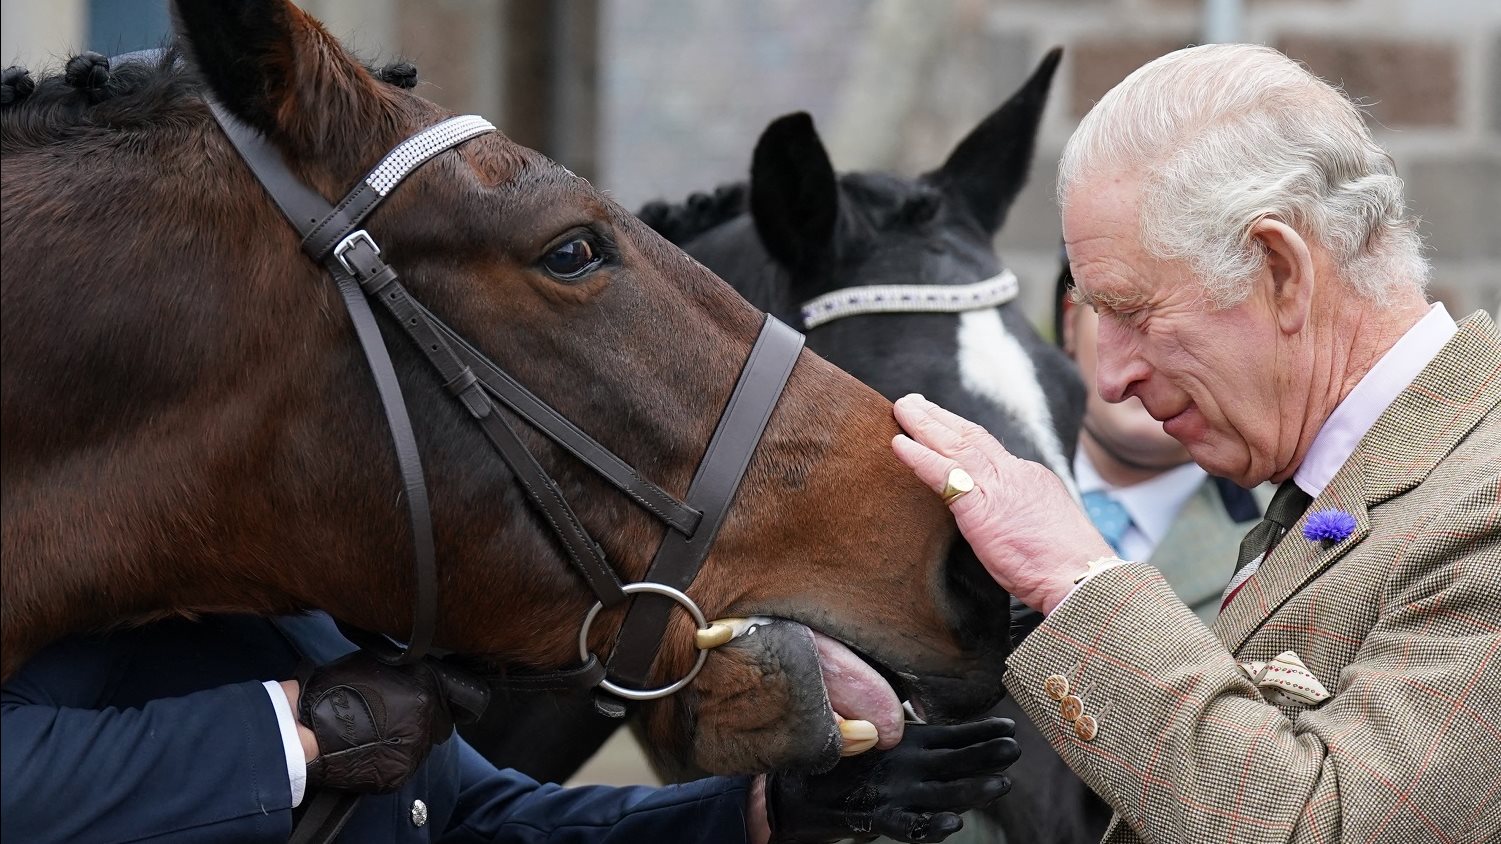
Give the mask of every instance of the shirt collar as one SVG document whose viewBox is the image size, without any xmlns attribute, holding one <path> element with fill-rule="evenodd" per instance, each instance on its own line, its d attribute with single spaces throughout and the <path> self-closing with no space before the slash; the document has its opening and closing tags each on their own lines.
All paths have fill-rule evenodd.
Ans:
<svg viewBox="0 0 1501 844">
<path fill-rule="evenodd" d="M 1078 487 L 1081 493 L 1096 491 L 1107 492 L 1125 508 L 1135 526 L 1155 546 L 1165 536 L 1185 503 L 1207 478 L 1207 473 L 1195 463 L 1189 462 L 1164 472 L 1143 482 L 1124 487 L 1113 486 L 1102 478 L 1082 448 L 1078 448 L 1075 455 L 1074 468 Z"/>
<path fill-rule="evenodd" d="M 1358 383 L 1331 414 L 1315 437 L 1293 478 L 1298 487 L 1313 497 L 1320 495 L 1354 451 L 1360 441 L 1381 415 L 1434 357 L 1457 331 L 1457 326 L 1442 303 L 1434 303 L 1425 316 L 1409 329 Z"/>
</svg>

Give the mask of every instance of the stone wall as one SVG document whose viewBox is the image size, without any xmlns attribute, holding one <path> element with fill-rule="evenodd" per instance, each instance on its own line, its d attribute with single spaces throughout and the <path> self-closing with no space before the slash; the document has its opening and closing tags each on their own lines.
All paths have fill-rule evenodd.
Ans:
<svg viewBox="0 0 1501 844">
<path fill-rule="evenodd" d="M 1127 72 L 1158 55 L 1201 40 L 1201 6 L 1193 0 L 839 0 L 815 3 L 786 0 L 605 0 L 601 89 L 603 120 L 600 181 L 629 206 L 657 196 L 673 197 L 744 175 L 756 136 L 771 118 L 798 109 L 813 113 L 840 169 L 883 168 L 913 174 L 936 165 L 963 134 L 1014 90 L 1048 48 L 1063 44 L 1065 54 L 1043 129 L 1033 177 L 998 240 L 1003 255 L 1024 279 L 1028 309 L 1046 324 L 1060 233 L 1051 183 L 1059 152 L 1080 115 Z M 1432 293 L 1458 312 L 1501 309 L 1501 4 L 1492 0 L 1250 0 L 1244 4 L 1241 39 L 1275 45 L 1366 104 L 1379 141 L 1394 154 L 1436 268 Z"/>
</svg>

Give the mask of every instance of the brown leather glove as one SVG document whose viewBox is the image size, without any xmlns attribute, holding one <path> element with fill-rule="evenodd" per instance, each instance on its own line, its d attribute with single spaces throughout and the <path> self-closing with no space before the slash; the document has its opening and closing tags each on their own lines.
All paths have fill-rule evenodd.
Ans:
<svg viewBox="0 0 1501 844">
<path fill-rule="evenodd" d="M 420 767 L 433 747 L 453 734 L 456 712 L 463 722 L 479 716 L 489 695 L 485 688 L 451 668 L 426 659 L 413 665 L 389 665 L 361 650 L 315 669 L 301 682 L 297 718 L 315 734 L 320 754 L 307 765 L 308 785 L 348 791 L 379 793 L 396 790 Z"/>
</svg>

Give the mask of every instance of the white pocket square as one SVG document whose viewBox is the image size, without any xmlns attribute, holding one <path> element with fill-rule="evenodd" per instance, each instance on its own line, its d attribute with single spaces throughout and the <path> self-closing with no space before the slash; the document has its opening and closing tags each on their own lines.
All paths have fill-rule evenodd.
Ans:
<svg viewBox="0 0 1501 844">
<path fill-rule="evenodd" d="M 1240 667 L 1262 691 L 1264 697 L 1272 704 L 1310 706 L 1317 705 L 1331 696 L 1325 687 L 1308 669 L 1295 652 L 1289 650 L 1280 654 L 1270 662 L 1253 661 L 1240 663 Z"/>
</svg>

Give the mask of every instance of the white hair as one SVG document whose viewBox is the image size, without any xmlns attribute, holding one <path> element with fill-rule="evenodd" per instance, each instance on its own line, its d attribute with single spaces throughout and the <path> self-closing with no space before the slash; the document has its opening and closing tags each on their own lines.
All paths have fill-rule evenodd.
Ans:
<svg viewBox="0 0 1501 844">
<path fill-rule="evenodd" d="M 1264 248 L 1250 236 L 1250 227 L 1263 218 L 1277 219 L 1325 248 L 1345 281 L 1370 300 L 1381 303 L 1396 289 L 1426 287 L 1429 273 L 1416 223 L 1404 209 L 1403 186 L 1389 154 L 1375 143 L 1357 107 L 1344 94 L 1276 50 L 1258 45 L 1214 44 L 1179 50 L 1142 66 L 1105 95 L 1084 118 L 1064 149 L 1057 182 L 1060 207 L 1084 178 L 1108 174 L 1140 176 L 1140 229 L 1143 246 L 1160 259 L 1186 260 L 1202 280 L 1210 300 L 1223 307 L 1243 301 L 1266 260 Z"/>
</svg>

